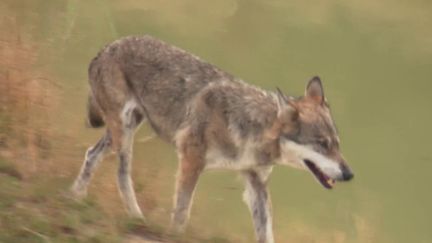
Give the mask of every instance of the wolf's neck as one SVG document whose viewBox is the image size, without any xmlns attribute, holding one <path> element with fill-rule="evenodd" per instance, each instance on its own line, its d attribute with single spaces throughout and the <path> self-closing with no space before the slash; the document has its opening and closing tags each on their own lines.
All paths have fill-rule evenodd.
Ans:
<svg viewBox="0 0 432 243">
<path fill-rule="evenodd" d="M 230 126 L 235 127 L 243 136 L 258 135 L 262 133 L 266 129 L 272 126 L 273 123 L 277 116 L 277 102 L 274 95 L 270 92 L 261 89 L 255 86 L 240 82 L 239 83 L 226 85 L 225 87 L 220 89 L 221 93 L 219 94 L 224 99 L 220 101 L 223 104 Z"/>
</svg>

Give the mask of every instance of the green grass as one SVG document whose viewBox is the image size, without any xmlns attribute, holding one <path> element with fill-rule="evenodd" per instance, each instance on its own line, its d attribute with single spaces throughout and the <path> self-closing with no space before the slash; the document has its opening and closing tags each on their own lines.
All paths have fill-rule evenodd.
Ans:
<svg viewBox="0 0 432 243">
<path fill-rule="evenodd" d="M 14 178 L 19 180 L 22 179 L 22 175 L 21 174 L 12 164 L 8 163 L 4 160 L 0 158 L 0 173 L 6 175 L 7 175 Z"/>
<path fill-rule="evenodd" d="M 91 198 L 82 202 L 77 202 L 72 199 L 61 190 L 67 188 L 65 181 L 57 178 L 47 179 L 40 178 L 29 181 L 24 181 L 19 175 L 18 171 L 14 169 L 13 165 L 0 159 L 0 242 L 118 242 L 123 232 L 119 230 L 112 231 L 113 222 L 106 220 L 107 216 L 95 202 Z"/>
<path fill-rule="evenodd" d="M 179 243 L 188 242 L 202 242 L 223 243 L 230 242 L 222 238 L 200 238 L 194 233 L 183 235 L 167 234 L 167 228 L 152 222 L 147 222 L 137 219 L 131 219 L 124 215 L 113 217 L 103 210 L 95 199 L 91 197 L 79 202 L 72 199 L 67 191 L 70 180 L 56 177 L 47 177 L 33 178 L 24 180 L 14 165 L 0 158 L 0 242 L 28 243 L 37 242 L 119 242 L 131 236 L 151 240 L 156 240 L 162 242 L 175 242 Z"/>
</svg>

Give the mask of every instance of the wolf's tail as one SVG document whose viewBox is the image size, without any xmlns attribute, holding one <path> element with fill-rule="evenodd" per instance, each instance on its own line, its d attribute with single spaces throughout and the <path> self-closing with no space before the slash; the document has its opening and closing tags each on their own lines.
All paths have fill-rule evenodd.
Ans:
<svg viewBox="0 0 432 243">
<path fill-rule="evenodd" d="M 87 121 L 88 125 L 93 128 L 97 128 L 101 127 L 105 125 L 99 106 L 96 102 L 92 94 L 90 94 L 88 98 L 87 109 L 88 114 Z"/>
</svg>

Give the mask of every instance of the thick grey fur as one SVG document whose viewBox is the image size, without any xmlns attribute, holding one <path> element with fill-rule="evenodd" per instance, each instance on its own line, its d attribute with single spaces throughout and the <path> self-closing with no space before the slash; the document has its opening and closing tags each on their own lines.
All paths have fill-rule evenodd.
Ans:
<svg viewBox="0 0 432 243">
<path fill-rule="evenodd" d="M 148 121 L 159 137 L 176 146 L 180 161 L 176 185 L 172 226 L 176 230 L 183 230 L 189 216 L 194 190 L 200 174 L 205 168 L 214 166 L 219 161 L 230 161 L 216 166 L 239 170 L 245 179 L 246 188 L 244 198 L 251 212 L 258 242 L 263 243 L 274 243 L 272 230 L 271 207 L 270 197 L 266 188 L 267 181 L 275 160 L 281 159 L 281 140 L 288 139 L 319 147 L 314 139 L 317 135 L 326 136 L 334 148 L 338 147 L 338 140 L 334 125 L 324 102 L 314 103 L 310 97 L 299 98 L 298 107 L 294 109 L 283 94 L 266 91 L 244 82 L 187 52 L 153 37 L 147 35 L 140 37 L 126 37 L 107 45 L 91 62 L 89 68 L 89 78 L 91 89 L 89 100 L 89 124 L 95 128 L 107 124 L 107 130 L 104 136 L 94 147 L 89 149 L 80 173 L 71 189 L 77 196 L 85 196 L 88 184 L 97 162 L 102 159 L 102 154 L 109 148 L 113 149 L 118 155 L 120 163 L 118 174 L 118 182 L 120 193 L 128 211 L 132 216 L 143 217 L 136 200 L 131 178 L 132 144 L 135 131 L 143 121 Z M 308 107 L 312 105 L 318 109 L 304 121 L 294 122 L 302 106 Z M 341 164 L 345 164 L 337 149 L 320 149 L 331 157 L 335 157 Z M 320 92 L 321 80 L 311 80 L 315 95 Z"/>
</svg>

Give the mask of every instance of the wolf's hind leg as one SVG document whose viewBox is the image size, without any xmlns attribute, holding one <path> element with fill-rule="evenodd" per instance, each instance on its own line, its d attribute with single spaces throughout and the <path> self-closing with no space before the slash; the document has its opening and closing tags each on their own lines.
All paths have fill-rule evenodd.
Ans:
<svg viewBox="0 0 432 243">
<path fill-rule="evenodd" d="M 272 228 L 272 224 L 271 205 L 270 196 L 266 187 L 266 183 L 268 172 L 261 174 L 254 171 L 247 171 L 242 173 L 245 179 L 246 188 L 243 195 L 243 199 L 248 206 L 250 211 L 252 215 L 256 236 L 259 243 L 274 243 Z"/>
<path fill-rule="evenodd" d="M 133 141 L 135 132 L 138 126 L 142 123 L 143 117 L 138 108 L 137 103 L 133 100 L 129 100 L 124 106 L 118 123 L 111 122 L 111 126 L 115 127 L 115 141 L 113 141 L 115 148 L 114 148 L 117 152 L 119 160 L 119 164 L 117 176 L 118 176 L 118 185 L 120 194 L 130 216 L 139 218 L 143 218 L 143 215 L 137 202 L 132 180 L 131 175 L 132 167 L 131 162 L 132 164 Z"/>
<path fill-rule="evenodd" d="M 85 159 L 82 166 L 79 174 L 75 180 L 71 188 L 73 195 L 80 199 L 83 198 L 87 195 L 87 187 L 89 183 L 93 173 L 97 165 L 102 159 L 105 152 L 110 146 L 111 142 L 111 137 L 108 129 L 105 134 L 94 146 L 89 148 L 86 153 Z"/>
</svg>

